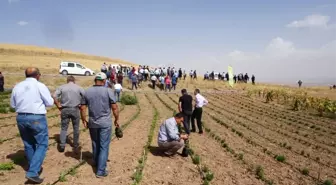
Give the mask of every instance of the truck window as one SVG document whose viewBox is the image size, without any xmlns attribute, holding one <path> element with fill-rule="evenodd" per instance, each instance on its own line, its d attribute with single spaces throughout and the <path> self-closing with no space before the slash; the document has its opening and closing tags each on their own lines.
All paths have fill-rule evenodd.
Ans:
<svg viewBox="0 0 336 185">
<path fill-rule="evenodd" d="M 74 67 L 75 66 L 74 63 L 68 63 L 68 67 Z"/>
</svg>

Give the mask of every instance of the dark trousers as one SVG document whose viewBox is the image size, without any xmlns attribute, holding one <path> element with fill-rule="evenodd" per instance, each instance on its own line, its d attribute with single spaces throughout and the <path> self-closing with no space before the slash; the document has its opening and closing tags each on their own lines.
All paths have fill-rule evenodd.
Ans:
<svg viewBox="0 0 336 185">
<path fill-rule="evenodd" d="M 173 90 L 176 90 L 176 84 L 172 84 L 172 86 Z"/>
<path fill-rule="evenodd" d="M 132 82 L 132 91 L 134 88 L 134 86 L 136 90 L 137 88 L 137 82 Z"/>
<path fill-rule="evenodd" d="M 0 84 L 0 92 L 4 92 L 4 84 Z"/>
<path fill-rule="evenodd" d="M 171 90 L 171 85 L 170 84 L 166 84 L 165 91 L 169 90 L 170 93 Z"/>
<path fill-rule="evenodd" d="M 199 133 L 203 133 L 202 122 L 201 123 L 202 115 L 202 108 L 195 108 L 192 114 L 192 131 L 196 131 L 195 122 L 195 118 L 197 122 L 197 128 L 198 126 Z"/>
<path fill-rule="evenodd" d="M 152 80 L 152 88 L 155 89 L 156 83 L 156 81 L 154 80 Z"/>
<path fill-rule="evenodd" d="M 79 146 L 79 133 L 80 115 L 80 111 L 78 107 L 69 108 L 71 107 L 67 108 L 63 108 L 61 112 L 61 123 L 60 142 L 60 147 L 64 148 L 66 144 L 67 132 L 70 120 L 71 120 L 73 127 L 73 147 L 76 148 Z"/>
<path fill-rule="evenodd" d="M 111 139 L 112 129 L 112 127 L 109 127 L 105 128 L 89 128 L 92 145 L 93 160 L 94 160 L 97 167 L 97 170 L 96 175 L 103 175 L 106 173 L 106 169 L 109 152 L 109 147 Z"/>
<path fill-rule="evenodd" d="M 187 134 L 190 134 L 190 123 L 192 115 L 193 112 L 191 111 L 183 111 L 184 117 L 184 121 L 183 123 L 185 131 Z"/>
</svg>

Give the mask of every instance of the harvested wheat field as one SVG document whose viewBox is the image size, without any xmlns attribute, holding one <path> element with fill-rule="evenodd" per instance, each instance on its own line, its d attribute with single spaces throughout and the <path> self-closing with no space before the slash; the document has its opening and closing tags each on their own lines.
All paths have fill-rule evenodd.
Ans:
<svg viewBox="0 0 336 185">
<path fill-rule="evenodd" d="M 91 145 L 89 133 L 81 124 L 80 133 L 80 141 L 82 149 L 82 156 L 73 154 L 68 144 L 64 153 L 59 153 L 56 148 L 60 131 L 60 113 L 56 107 L 49 108 L 47 113 L 49 129 L 49 148 L 43 164 L 43 172 L 41 176 L 45 177 L 44 184 L 100 184 L 189 185 L 211 184 L 215 185 L 300 184 L 304 185 L 317 184 L 331 184 L 336 182 L 336 124 L 335 115 L 336 107 L 334 90 L 319 88 L 295 88 L 261 84 L 252 85 L 248 84 L 238 84 L 232 88 L 222 81 L 191 80 L 188 76 L 187 80 L 178 80 L 177 89 L 170 92 L 150 89 L 149 82 L 144 82 L 138 90 L 131 91 L 129 82 L 124 79 L 124 94 L 135 96 L 138 101 L 135 105 L 118 104 L 120 113 L 120 124 L 124 134 L 123 138 L 118 139 L 113 135 L 110 146 L 108 166 L 109 174 L 106 178 L 96 178 L 91 158 Z M 172 157 L 163 157 L 157 150 L 158 146 L 157 142 L 158 128 L 164 120 L 173 116 L 178 110 L 178 100 L 181 88 L 186 88 L 191 95 L 195 88 L 199 88 L 202 95 L 210 102 L 203 110 L 203 123 L 205 134 L 192 133 L 190 137 L 190 146 L 192 150 L 189 157 L 183 157 L 179 155 Z M 9 107 L 10 92 L 5 92 L 0 95 L 0 183 L 6 185 L 14 185 L 25 184 L 25 170 L 27 166 L 22 142 L 16 124 L 15 111 Z M 58 50 L 35 50 L 29 47 L 25 49 L 5 46 L 8 49 L 0 49 L 1 60 L 0 65 L 6 80 L 5 88 L 11 88 L 18 82 L 24 79 L 23 72 L 24 67 L 42 65 L 41 70 L 44 74 L 40 80 L 49 87 L 50 91 L 54 93 L 56 87 L 66 82 L 66 77 L 57 75 L 59 57 L 49 53 L 57 53 Z M 78 54 L 77 59 L 82 58 L 87 66 L 98 69 L 105 58 L 86 56 Z M 85 88 L 93 85 L 93 77 L 76 77 L 78 84 Z M 71 125 L 68 131 L 69 145 L 72 140 L 72 130 Z M 76 55 L 63 52 L 76 59 Z M 12 62 L 18 60 L 23 62 Z"/>
</svg>

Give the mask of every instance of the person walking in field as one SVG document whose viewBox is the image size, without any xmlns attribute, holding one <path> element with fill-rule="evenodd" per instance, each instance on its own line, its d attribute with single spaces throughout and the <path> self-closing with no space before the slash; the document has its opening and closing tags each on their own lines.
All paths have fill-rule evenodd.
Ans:
<svg viewBox="0 0 336 185">
<path fill-rule="evenodd" d="M 181 91 L 182 95 L 179 99 L 179 101 L 178 108 L 179 112 L 183 113 L 184 117 L 183 125 L 184 125 L 185 132 L 189 135 L 190 135 L 190 124 L 192 113 L 193 113 L 192 108 L 192 100 L 193 100 L 192 96 L 188 94 L 186 89 L 182 89 Z"/>
<path fill-rule="evenodd" d="M 78 154 L 79 150 L 79 138 L 80 116 L 80 110 L 79 110 L 81 103 L 82 98 L 84 98 L 84 89 L 75 83 L 75 78 L 72 76 L 67 76 L 67 84 L 62 85 L 55 91 L 54 96 L 54 102 L 57 107 L 61 112 L 61 123 L 60 142 L 58 146 L 58 151 L 62 153 L 65 149 L 66 144 L 67 132 L 70 120 L 71 120 L 73 127 L 73 151 Z"/>
<path fill-rule="evenodd" d="M 184 69 L 183 76 L 183 80 L 185 80 L 187 75 Z"/>
<path fill-rule="evenodd" d="M 178 79 L 176 75 L 173 75 L 171 82 L 172 82 L 172 86 L 173 90 L 176 90 L 177 81 Z"/>
<path fill-rule="evenodd" d="M 0 71 L 0 92 L 4 92 L 4 77 Z"/>
<path fill-rule="evenodd" d="M 114 93 L 115 92 L 114 94 L 116 98 L 116 101 L 119 102 L 120 102 L 120 94 L 122 91 L 122 85 L 118 83 L 117 82 L 114 86 L 114 91 L 115 89 Z"/>
<path fill-rule="evenodd" d="M 202 114 L 203 110 L 202 108 L 203 106 L 208 104 L 208 101 L 200 94 L 200 90 L 199 89 L 195 89 L 194 93 L 195 97 L 195 107 L 192 116 L 192 127 L 191 132 L 196 132 L 195 119 L 196 119 L 197 123 L 198 131 L 199 129 L 199 134 L 203 134 L 202 121 Z"/>
<path fill-rule="evenodd" d="M 171 81 L 169 76 L 168 74 L 165 78 L 165 89 L 166 93 L 168 89 L 170 93 L 171 89 Z"/>
<path fill-rule="evenodd" d="M 123 72 L 119 71 L 117 77 L 117 83 L 119 83 L 122 87 L 123 83 L 123 78 L 124 78 L 122 73 Z"/>
<path fill-rule="evenodd" d="M 85 95 L 82 102 L 81 111 L 81 118 L 83 122 L 84 126 L 89 128 L 90 135 L 92 143 L 92 149 L 94 165 L 97 167 L 96 176 L 98 178 L 100 178 L 108 176 L 108 172 L 106 169 L 109 152 L 109 147 L 111 139 L 112 129 L 112 111 L 115 119 L 113 124 L 117 127 L 119 127 L 119 114 L 118 109 L 112 89 L 106 88 L 104 87 L 106 76 L 104 73 L 98 73 L 95 78 L 95 85 L 91 87 L 85 91 Z M 86 111 L 87 107 L 89 114 L 89 121 L 86 120 Z"/>
<path fill-rule="evenodd" d="M 152 87 L 154 90 L 155 90 L 157 79 L 156 75 L 154 75 L 151 77 Z"/>
<path fill-rule="evenodd" d="M 162 76 L 159 77 L 160 86 L 160 90 L 163 91 L 164 89 L 165 82 L 165 78 Z"/>
<path fill-rule="evenodd" d="M 184 140 L 188 140 L 188 135 L 182 134 L 179 133 L 178 129 L 178 125 L 180 125 L 183 123 L 184 115 L 181 113 L 177 113 L 175 116 L 164 121 L 161 125 L 159 129 L 158 140 L 158 146 L 161 151 L 167 156 L 172 156 L 176 154 L 178 150 L 184 147 Z"/>
<path fill-rule="evenodd" d="M 252 75 L 251 80 L 252 80 L 252 84 L 255 85 L 255 77 L 256 76 Z"/>
<path fill-rule="evenodd" d="M 299 88 L 301 88 L 303 82 L 300 80 L 298 82 Z"/>
<path fill-rule="evenodd" d="M 132 74 L 131 78 L 132 86 L 132 90 L 134 90 L 134 86 L 137 91 L 137 87 L 138 79 L 136 74 Z"/>
<path fill-rule="evenodd" d="M 24 145 L 25 155 L 28 161 L 28 169 L 26 173 L 26 178 L 31 182 L 41 184 L 44 180 L 39 176 L 42 171 L 41 166 L 45 158 L 48 147 L 48 127 L 46 115 L 47 112 L 46 107 L 51 107 L 55 103 L 48 88 L 44 84 L 39 81 L 41 75 L 38 68 L 30 67 L 25 70 L 26 79 L 15 86 L 12 91 L 10 102 L 11 107 L 14 108 L 17 114 L 16 119 L 20 135 Z"/>
</svg>

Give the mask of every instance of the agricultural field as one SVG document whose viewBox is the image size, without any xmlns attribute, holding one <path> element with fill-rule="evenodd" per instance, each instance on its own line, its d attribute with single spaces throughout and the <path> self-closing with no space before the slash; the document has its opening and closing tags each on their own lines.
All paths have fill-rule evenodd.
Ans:
<svg viewBox="0 0 336 185">
<path fill-rule="evenodd" d="M 59 111 L 54 107 L 48 109 L 49 137 L 49 148 L 43 166 L 42 177 L 46 177 L 44 184 L 141 184 L 149 185 L 158 184 L 212 184 L 216 185 L 231 184 L 253 185 L 260 184 L 331 184 L 336 181 L 336 121 L 330 115 L 330 111 L 325 109 L 323 114 L 311 107 L 294 111 L 291 102 L 296 102 L 295 98 L 288 98 L 288 102 L 277 101 L 275 94 L 272 100 L 267 99 L 267 92 L 262 91 L 265 95 L 259 95 L 259 91 L 248 85 L 238 85 L 233 89 L 229 88 L 224 82 L 204 82 L 203 80 L 193 81 L 189 80 L 179 81 L 178 89 L 169 93 L 154 91 L 145 84 L 138 90 L 133 92 L 126 89 L 124 93 L 136 98 L 136 103 L 132 105 L 119 104 L 120 114 L 120 123 L 124 132 L 124 137 L 120 139 L 112 138 L 108 162 L 109 176 L 103 179 L 96 179 L 91 164 L 91 145 L 88 131 L 82 127 L 80 137 L 82 149 L 82 155 L 77 156 L 72 153 L 70 145 L 66 147 L 65 153 L 59 153 L 56 146 L 60 130 L 60 122 Z M 192 134 L 189 143 L 192 152 L 189 158 L 184 158 L 178 155 L 171 158 L 161 156 L 157 151 L 157 140 L 158 128 L 162 121 L 172 116 L 176 111 L 181 88 L 187 88 L 189 92 L 196 88 L 200 88 L 202 94 L 211 102 L 204 108 L 203 117 L 204 128 L 206 132 L 204 135 Z M 0 181 L 4 184 L 12 185 L 23 184 L 26 165 L 22 142 L 16 125 L 15 114 L 9 106 L 10 93 L 2 93 L 0 97 L 0 130 L 1 134 L 0 143 L 1 150 L 0 167 Z M 43 80 L 53 93 L 55 87 L 65 82 L 65 77 L 43 76 Z M 77 83 L 86 88 L 92 84 L 92 77 L 79 77 Z M 72 139 L 72 131 L 70 126 L 68 133 L 69 143 Z M 53 81 L 56 83 L 47 83 Z"/>
<path fill-rule="evenodd" d="M 68 126 L 68 144 L 64 153 L 58 153 L 57 146 L 60 130 L 60 111 L 55 107 L 48 108 L 49 148 L 43 166 L 43 172 L 41 176 L 45 178 L 44 184 L 72 185 L 102 184 L 185 185 L 255 185 L 262 184 L 295 185 L 330 185 L 336 183 L 336 95 L 335 91 L 323 87 L 297 88 L 264 84 L 238 84 L 232 89 L 227 83 L 218 81 L 189 80 L 178 80 L 177 90 L 165 93 L 159 90 L 152 90 L 145 81 L 137 91 L 131 91 L 126 80 L 123 94 L 131 97 L 131 104 L 124 101 L 119 104 L 120 124 L 124 134 L 123 138 L 118 139 L 113 135 L 110 147 L 108 164 L 109 176 L 99 180 L 95 176 L 91 158 L 91 144 L 88 130 L 81 127 L 80 141 L 82 149 L 81 155 L 74 155 L 71 149 L 72 127 Z M 41 82 L 45 83 L 51 92 L 66 82 L 66 78 L 57 74 L 58 63 L 62 58 L 78 60 L 93 69 L 98 69 L 103 62 L 122 62 L 115 60 L 53 49 L 28 47 L 9 45 L 0 45 L 0 67 L 5 77 L 5 88 L 10 88 L 24 79 L 24 67 L 38 65 L 42 73 Z M 173 116 L 178 110 L 178 100 L 181 88 L 186 88 L 191 95 L 195 88 L 201 89 L 201 94 L 208 99 L 209 103 L 203 110 L 204 135 L 192 134 L 189 142 L 190 156 L 186 158 L 179 155 L 172 157 L 162 157 L 157 149 L 158 128 L 164 120 Z M 27 165 L 23 146 L 16 124 L 15 111 L 9 107 L 10 92 L 0 93 L 0 183 L 6 185 L 15 185 L 24 184 Z M 75 82 L 85 88 L 93 85 L 93 77 L 78 76 Z"/>
</svg>

